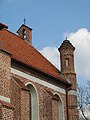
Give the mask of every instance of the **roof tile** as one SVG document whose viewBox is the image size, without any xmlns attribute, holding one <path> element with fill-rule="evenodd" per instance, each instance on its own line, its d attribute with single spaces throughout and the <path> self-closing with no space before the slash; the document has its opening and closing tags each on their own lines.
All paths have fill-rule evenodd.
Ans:
<svg viewBox="0 0 90 120">
<path fill-rule="evenodd" d="M 5 42 L 3 43 L 7 45 L 8 52 L 9 50 L 12 55 L 12 57 L 11 55 L 12 59 L 14 59 L 23 63 L 36 69 L 43 72 L 44 73 L 45 73 L 61 81 L 69 84 L 68 81 L 63 78 L 60 74 L 61 74 L 59 70 L 53 65 L 40 53 L 32 46 L 31 46 L 27 43 L 26 43 L 24 39 L 21 38 L 15 34 L 5 29 L 2 29 L 0 32 L 0 41 Z"/>
</svg>

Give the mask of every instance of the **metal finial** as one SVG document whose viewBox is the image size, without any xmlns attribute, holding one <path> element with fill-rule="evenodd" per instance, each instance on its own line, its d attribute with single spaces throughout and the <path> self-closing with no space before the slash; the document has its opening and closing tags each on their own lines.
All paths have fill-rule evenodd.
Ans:
<svg viewBox="0 0 90 120">
<path fill-rule="evenodd" d="M 23 21 L 25 26 L 26 22 L 26 18 L 24 16 L 24 20 Z"/>
<path fill-rule="evenodd" d="M 66 35 L 66 39 L 67 41 L 67 37 Z"/>
</svg>

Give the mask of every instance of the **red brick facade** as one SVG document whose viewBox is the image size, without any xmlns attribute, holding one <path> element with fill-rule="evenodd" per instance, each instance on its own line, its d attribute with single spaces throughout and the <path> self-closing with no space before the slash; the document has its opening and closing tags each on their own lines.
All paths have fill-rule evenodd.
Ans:
<svg viewBox="0 0 90 120">
<path fill-rule="evenodd" d="M 6 29 L 3 24 L 1 24 L 0 37 L 0 120 L 79 120 L 78 116 L 77 105 L 77 96 L 75 95 L 76 87 L 76 75 L 74 71 L 74 59 L 73 50 L 71 46 L 71 42 L 68 48 L 68 53 L 64 50 L 60 48 L 61 56 L 61 66 L 62 70 L 61 72 L 58 70 L 50 63 L 37 51 L 27 43 L 19 37 L 18 37 L 7 30 Z M 27 28 L 29 27 L 23 28 L 23 25 L 19 30 L 18 32 L 22 32 L 22 29 L 27 29 L 31 31 L 31 29 Z M 65 63 L 66 57 L 66 55 L 69 59 L 69 64 Z M 17 46 L 20 41 L 21 48 L 17 48 L 20 50 L 16 50 Z M 5 49 L 1 46 L 3 46 L 2 42 L 3 43 L 5 44 L 7 49 Z M 26 54 L 24 57 L 24 54 L 22 50 L 28 54 L 28 59 Z M 70 65 L 66 70 L 65 65 L 65 64 Z M 38 59 L 41 60 L 41 65 L 40 62 L 38 65 Z M 10 43 L 15 40 L 15 44 L 13 43 L 14 44 Z M 69 79 L 71 83 L 69 83 L 67 79 Z M 24 48 L 26 44 L 26 51 Z M 11 41 L 9 41 L 8 37 L 9 39 L 10 37 Z M 39 69 L 39 64 L 40 64 L 40 68 Z M 28 52 L 28 50 L 32 50 Z M 33 55 L 35 55 L 35 59 L 34 57 Z M 4 35 L 6 32 L 5 37 Z M 37 61 L 36 59 L 37 56 Z M 33 63 L 34 60 L 34 65 Z M 36 69 L 35 67 L 36 64 Z"/>
<path fill-rule="evenodd" d="M 7 97 L 9 100 L 11 97 L 11 89 L 10 91 L 11 87 L 11 69 L 10 71 L 11 65 L 11 58 L 10 54 L 9 54 L 4 51 L 0 50 L 0 97 L 4 96 L 5 98 L 4 99 Z M 9 119 L 7 120 L 13 120 L 13 111 L 14 109 L 12 104 L 7 102 L 6 100 L 6 102 L 1 100 L 0 103 L 0 119 L 3 120 Z"/>
</svg>

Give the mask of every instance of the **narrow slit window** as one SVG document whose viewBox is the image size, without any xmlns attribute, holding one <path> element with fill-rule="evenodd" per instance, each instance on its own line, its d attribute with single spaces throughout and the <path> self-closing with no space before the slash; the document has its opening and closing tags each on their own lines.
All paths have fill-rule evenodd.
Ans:
<svg viewBox="0 0 90 120">
<path fill-rule="evenodd" d="M 67 58 L 65 62 L 66 62 L 66 67 L 70 66 L 69 65 L 69 59 Z"/>
<path fill-rule="evenodd" d="M 27 30 L 23 29 L 23 38 L 26 39 L 26 31 Z"/>
</svg>

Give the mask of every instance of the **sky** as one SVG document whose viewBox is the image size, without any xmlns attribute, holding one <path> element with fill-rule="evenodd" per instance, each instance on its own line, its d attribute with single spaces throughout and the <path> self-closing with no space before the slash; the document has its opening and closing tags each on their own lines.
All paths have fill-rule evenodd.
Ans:
<svg viewBox="0 0 90 120">
<path fill-rule="evenodd" d="M 13 32 L 14 32 L 15 34 L 18 29 L 23 23 L 24 17 L 26 18 L 26 25 L 32 28 L 33 30 L 33 46 L 37 49 L 49 60 L 59 69 L 60 69 L 59 53 L 57 49 L 66 38 L 67 37 L 75 47 L 76 48 L 75 53 L 75 67 L 77 75 L 78 83 L 80 84 L 84 83 L 85 80 L 90 80 L 90 46 L 90 0 L 0 0 L 0 22 L 5 24 L 9 27 L 8 29 Z"/>
</svg>

